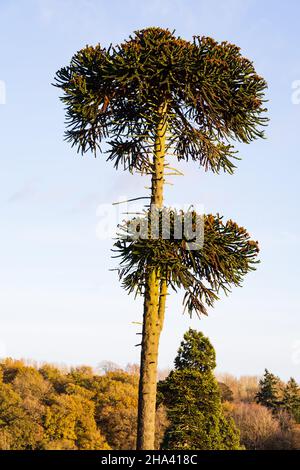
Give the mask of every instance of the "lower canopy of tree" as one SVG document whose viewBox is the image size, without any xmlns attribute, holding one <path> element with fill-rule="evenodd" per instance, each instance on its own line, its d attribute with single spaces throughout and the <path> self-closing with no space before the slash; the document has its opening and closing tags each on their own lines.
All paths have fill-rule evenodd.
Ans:
<svg viewBox="0 0 300 470">
<path fill-rule="evenodd" d="M 229 292 L 232 286 L 240 286 L 244 275 L 255 269 L 257 255 L 259 251 L 258 243 L 252 240 L 246 230 L 231 220 L 224 222 L 222 217 L 218 215 L 201 215 L 191 210 L 190 215 L 193 221 L 195 231 L 196 223 L 202 224 L 203 243 L 198 244 L 200 248 L 189 249 L 189 245 L 194 241 L 195 234 L 190 236 L 185 234 L 183 229 L 183 236 L 179 239 L 175 237 L 175 220 L 179 215 L 183 221 L 189 217 L 186 213 L 178 214 L 170 209 L 161 209 L 159 213 L 159 228 L 158 237 L 154 238 L 151 234 L 151 212 L 147 213 L 142 217 L 127 222 L 122 228 L 119 239 L 115 244 L 115 256 L 121 258 L 119 274 L 125 288 L 130 292 L 143 293 L 147 273 L 152 269 L 156 271 L 161 279 L 166 279 L 167 285 L 176 290 L 181 288 L 185 291 L 184 304 L 189 313 L 207 314 L 205 305 L 212 306 L 220 291 Z M 143 225 L 147 224 L 149 233 L 147 238 L 137 236 L 136 227 Z M 167 217 L 170 225 L 169 238 L 163 238 L 163 222 Z"/>
</svg>

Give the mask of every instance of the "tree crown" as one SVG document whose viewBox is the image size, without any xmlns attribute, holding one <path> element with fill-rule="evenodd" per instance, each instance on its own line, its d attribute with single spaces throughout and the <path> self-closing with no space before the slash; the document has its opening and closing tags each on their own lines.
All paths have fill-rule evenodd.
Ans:
<svg viewBox="0 0 300 470">
<path fill-rule="evenodd" d="M 75 54 L 69 66 L 61 68 L 56 75 L 56 84 L 63 92 L 62 100 L 66 108 L 67 129 L 66 138 L 82 152 L 101 150 L 101 141 L 106 138 L 108 159 L 113 161 L 116 167 L 122 165 L 124 169 L 149 171 L 151 167 L 150 161 L 161 103 L 166 103 L 166 118 L 168 122 L 168 148 L 178 160 L 191 158 L 207 169 L 217 172 L 223 170 L 232 173 L 235 167 L 232 159 L 237 158 L 230 140 L 236 140 L 248 143 L 258 137 L 263 137 L 262 127 L 266 124 L 264 101 L 265 81 L 257 74 L 251 61 L 242 56 L 238 47 L 227 42 L 218 43 L 209 37 L 194 36 L 191 42 L 176 36 L 167 29 L 151 27 L 136 32 L 124 43 L 106 48 L 87 46 Z"/>
<path fill-rule="evenodd" d="M 165 404 L 170 424 L 166 432 L 162 448 L 181 449 L 196 449 L 200 450 L 219 449 L 239 449 L 239 435 L 231 419 L 226 418 L 223 412 L 218 384 L 213 374 L 213 370 L 216 365 L 214 348 L 207 337 L 195 330 L 189 329 L 185 334 L 175 359 L 175 368 L 164 381 L 158 382 L 159 399 Z"/>
<path fill-rule="evenodd" d="M 212 371 L 216 366 L 216 360 L 215 351 L 207 336 L 206 338 L 202 332 L 199 332 L 190 328 L 185 334 L 180 346 L 174 362 L 176 370 L 195 370 L 202 372 Z"/>
<path fill-rule="evenodd" d="M 256 396 L 257 402 L 269 408 L 274 409 L 278 406 L 279 402 L 279 398 L 280 386 L 281 385 L 279 377 L 276 376 L 265 368 L 265 372 L 263 378 L 259 382 L 259 390 Z"/>
</svg>

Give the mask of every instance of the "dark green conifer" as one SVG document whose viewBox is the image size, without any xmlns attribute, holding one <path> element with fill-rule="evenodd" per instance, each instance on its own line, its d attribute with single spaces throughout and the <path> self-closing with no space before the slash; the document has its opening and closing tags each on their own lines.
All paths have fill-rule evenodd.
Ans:
<svg viewBox="0 0 300 470">
<path fill-rule="evenodd" d="M 284 409 L 299 423 L 300 421 L 300 390 L 298 385 L 294 378 L 291 377 L 287 383 L 284 389 L 283 394 L 282 404 Z"/>
<path fill-rule="evenodd" d="M 158 386 L 159 394 L 159 400 L 165 404 L 170 424 L 166 432 L 163 443 L 163 448 L 181 450 L 189 449 L 196 450 L 236 450 L 240 448 L 239 435 L 231 418 L 225 417 L 222 405 L 219 387 L 213 373 L 215 366 L 215 351 L 208 338 L 200 332 L 190 329 L 185 335 L 175 360 L 175 368 L 164 381 L 159 382 Z"/>
<path fill-rule="evenodd" d="M 258 392 L 256 396 L 257 403 L 261 404 L 261 405 L 265 406 L 275 412 L 278 411 L 280 404 L 280 379 L 266 369 L 263 378 L 259 382 L 259 388 Z"/>
</svg>

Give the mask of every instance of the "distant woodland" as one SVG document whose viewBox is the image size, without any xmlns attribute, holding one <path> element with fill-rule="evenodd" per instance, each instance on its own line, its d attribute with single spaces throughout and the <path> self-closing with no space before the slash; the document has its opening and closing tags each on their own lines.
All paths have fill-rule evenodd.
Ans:
<svg viewBox="0 0 300 470">
<path fill-rule="evenodd" d="M 96 370 L 86 366 L 70 368 L 10 359 L 1 360 L 0 367 L 0 450 L 112 449 L 135 449 L 139 369 L 137 365 L 128 365 L 124 370 L 111 362 L 102 362 Z M 214 367 L 209 358 L 204 362 L 208 366 L 191 365 L 186 355 L 190 349 L 184 349 L 185 341 L 178 353 L 173 371 L 159 371 L 158 404 L 156 414 L 156 448 L 180 449 L 184 448 L 209 449 L 223 448 L 244 449 L 300 449 L 300 395 L 297 383 L 293 378 L 285 383 L 266 369 L 263 377 L 246 376 L 238 378 L 228 374 L 223 374 L 216 377 L 210 372 Z M 202 334 L 189 331 L 197 335 L 197 339 L 208 341 Z M 206 424 L 213 421 L 219 424 L 214 428 Z M 226 440 L 221 436 L 226 433 Z"/>
</svg>

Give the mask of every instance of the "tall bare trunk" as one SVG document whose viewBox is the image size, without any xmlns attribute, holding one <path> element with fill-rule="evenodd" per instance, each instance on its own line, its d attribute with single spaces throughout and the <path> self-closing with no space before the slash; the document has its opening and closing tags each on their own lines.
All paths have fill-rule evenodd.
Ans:
<svg viewBox="0 0 300 470">
<path fill-rule="evenodd" d="M 159 338 L 163 324 L 167 291 L 167 284 L 165 280 L 160 278 L 158 271 L 151 269 L 147 274 L 145 289 L 143 324 L 141 356 L 138 411 L 137 450 L 150 450 L 154 449 L 157 376 Z M 160 108 L 160 114 L 161 118 L 158 124 L 155 142 L 152 180 L 151 191 L 151 205 L 159 209 L 163 207 L 164 163 L 167 122 L 166 115 L 166 102 Z"/>
</svg>

